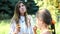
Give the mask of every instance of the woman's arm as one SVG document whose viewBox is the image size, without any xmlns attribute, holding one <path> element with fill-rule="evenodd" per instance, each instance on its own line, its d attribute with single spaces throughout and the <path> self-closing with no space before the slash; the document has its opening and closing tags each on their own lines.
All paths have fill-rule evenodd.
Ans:
<svg viewBox="0 0 60 34">
<path fill-rule="evenodd" d="M 32 17 L 31 16 L 30 14 L 28 17 L 29 21 L 27 22 L 30 22 L 31 27 L 32 25 L 33 34 L 37 34 L 36 29 L 37 31 L 37 27 L 34 25 L 34 21 Z"/>
<path fill-rule="evenodd" d="M 20 31 L 20 26 L 18 24 L 16 27 L 16 23 L 17 22 L 13 21 L 12 20 L 10 30 L 10 34 L 18 34 Z"/>
<path fill-rule="evenodd" d="M 15 25 L 14 22 L 11 22 L 10 29 L 10 33 L 8 34 L 12 34 L 13 33 L 15 29 Z"/>
<path fill-rule="evenodd" d="M 10 29 L 10 33 L 8 34 L 17 34 L 18 33 L 15 20 L 11 20 Z"/>
</svg>

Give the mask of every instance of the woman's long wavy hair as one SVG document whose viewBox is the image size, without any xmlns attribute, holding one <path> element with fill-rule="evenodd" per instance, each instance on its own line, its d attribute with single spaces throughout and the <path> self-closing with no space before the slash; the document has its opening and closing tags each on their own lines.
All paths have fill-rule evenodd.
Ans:
<svg viewBox="0 0 60 34">
<path fill-rule="evenodd" d="M 20 1 L 16 4 L 14 12 L 14 16 L 13 16 L 12 20 L 15 20 L 16 24 L 17 25 L 21 25 L 19 24 L 20 14 L 21 16 L 19 9 L 20 5 L 19 7 L 20 3 L 23 3 L 26 7 L 26 4 L 22 1 Z M 27 11 L 24 13 L 25 18 L 26 26 L 27 24 Z M 27 9 L 27 7 L 25 8 Z"/>
</svg>

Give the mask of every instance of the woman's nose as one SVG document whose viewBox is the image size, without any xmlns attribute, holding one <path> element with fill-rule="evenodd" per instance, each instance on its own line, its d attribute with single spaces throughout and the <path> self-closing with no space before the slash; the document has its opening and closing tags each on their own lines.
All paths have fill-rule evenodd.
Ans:
<svg viewBox="0 0 60 34">
<path fill-rule="evenodd" d="M 20 8 L 23 9 L 23 7 Z"/>
</svg>

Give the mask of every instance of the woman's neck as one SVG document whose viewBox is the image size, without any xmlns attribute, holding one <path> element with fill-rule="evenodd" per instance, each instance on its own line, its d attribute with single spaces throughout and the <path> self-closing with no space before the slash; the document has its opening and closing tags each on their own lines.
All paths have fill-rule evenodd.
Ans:
<svg viewBox="0 0 60 34">
<path fill-rule="evenodd" d="M 24 16 L 24 14 L 19 15 L 22 16 Z"/>
</svg>

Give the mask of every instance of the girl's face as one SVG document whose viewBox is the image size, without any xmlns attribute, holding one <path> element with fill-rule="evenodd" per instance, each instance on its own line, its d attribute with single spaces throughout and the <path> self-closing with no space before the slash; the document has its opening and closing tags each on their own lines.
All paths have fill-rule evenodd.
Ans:
<svg viewBox="0 0 60 34">
<path fill-rule="evenodd" d="M 20 13 L 23 14 L 26 12 L 26 6 L 22 3 L 20 3 L 19 8 Z"/>
<path fill-rule="evenodd" d="M 43 18 L 37 18 L 37 26 L 40 30 L 41 28 L 42 27 L 44 23 L 42 19 Z"/>
</svg>

